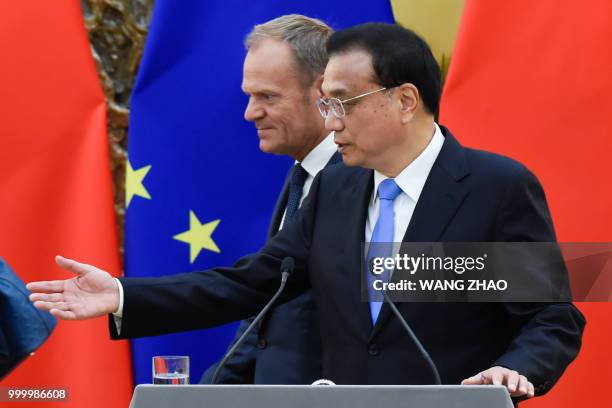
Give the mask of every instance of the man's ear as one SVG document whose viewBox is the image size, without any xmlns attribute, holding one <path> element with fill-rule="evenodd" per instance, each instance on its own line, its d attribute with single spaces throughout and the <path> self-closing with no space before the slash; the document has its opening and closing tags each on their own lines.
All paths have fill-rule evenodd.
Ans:
<svg viewBox="0 0 612 408">
<path fill-rule="evenodd" d="M 319 75 L 315 80 L 312 86 L 315 89 L 316 93 L 316 97 L 323 97 L 322 87 L 323 79 L 324 79 L 323 75 Z"/>
<path fill-rule="evenodd" d="M 421 104 L 419 91 L 413 84 L 409 83 L 404 83 L 398 87 L 397 91 L 398 91 L 401 113 L 402 119 L 402 123 L 406 123 L 410 121 L 414 116 L 420 104 Z"/>
</svg>

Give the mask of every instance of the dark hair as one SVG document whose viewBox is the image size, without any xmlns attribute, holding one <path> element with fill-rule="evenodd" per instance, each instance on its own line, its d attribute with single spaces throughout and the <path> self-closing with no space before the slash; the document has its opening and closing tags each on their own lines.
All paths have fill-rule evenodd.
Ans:
<svg viewBox="0 0 612 408">
<path fill-rule="evenodd" d="M 404 83 L 412 83 L 418 90 L 426 108 L 430 113 L 434 114 L 438 113 L 441 89 L 441 78 L 440 69 L 427 43 L 414 32 L 397 24 L 377 23 L 364 23 L 332 34 L 327 43 L 327 52 L 329 57 L 339 54 L 361 49 L 371 55 L 375 79 L 380 85 L 388 88 L 400 85 Z"/>
</svg>

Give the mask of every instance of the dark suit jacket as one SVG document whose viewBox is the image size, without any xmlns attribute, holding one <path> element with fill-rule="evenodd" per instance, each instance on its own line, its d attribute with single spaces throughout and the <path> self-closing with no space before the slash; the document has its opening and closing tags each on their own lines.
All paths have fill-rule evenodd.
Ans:
<svg viewBox="0 0 612 408">
<path fill-rule="evenodd" d="M 10 361 L 9 356 L 9 351 L 8 346 L 3 333 L 2 328 L 0 328 L 0 372 L 4 371 L 5 365 L 8 365 L 9 361 Z"/>
<path fill-rule="evenodd" d="M 322 171 L 317 177 L 295 221 L 286 226 L 255 255 L 230 267 L 153 279 L 122 279 L 125 294 L 121 338 L 147 336 L 213 326 L 253 315 L 263 306 L 278 286 L 280 264 L 285 256 L 293 256 L 296 268 L 288 283 L 284 298 L 289 299 L 311 288 L 318 309 L 323 348 L 323 376 L 339 384 L 432 384 L 432 376 L 415 347 L 385 303 L 374 328 L 371 324 L 368 304 L 360 300 L 360 268 L 367 210 L 373 187 L 373 172 L 362 168 L 352 168 L 339 164 Z M 443 383 L 454 384 L 491 366 L 500 365 L 513 369 L 526 376 L 541 394 L 549 390 L 578 352 L 585 320 L 579 311 L 570 303 L 402 303 L 397 306 L 438 366 Z M 445 128 L 445 142 L 423 189 L 403 241 L 555 241 L 555 236 L 543 190 L 535 177 L 522 165 L 508 158 L 462 147 Z M 111 336 L 118 337 L 111 324 Z"/>
<path fill-rule="evenodd" d="M 0 381 L 27 358 L 44 343 L 51 334 L 56 324 L 56 320 L 50 313 L 36 309 L 28 299 L 30 293 L 21 280 L 4 260 L 0 257 Z"/>
<path fill-rule="evenodd" d="M 280 304 L 269 310 L 267 315 L 247 337 L 244 342 L 221 370 L 218 379 L 220 384 L 310 384 L 322 376 L 321 358 L 322 354 L 320 333 L 312 294 L 308 291 L 287 302 Z M 274 209 L 268 232 L 268 239 L 272 238 L 279 230 L 287 204 L 291 171 L 288 175 Z M 251 318 L 242 321 L 231 343 L 230 348 L 239 339 L 255 318 Z M 210 384 L 219 361 L 207 369 L 200 382 Z M 335 152 L 325 167 L 338 163 L 342 160 L 339 154 Z"/>
</svg>

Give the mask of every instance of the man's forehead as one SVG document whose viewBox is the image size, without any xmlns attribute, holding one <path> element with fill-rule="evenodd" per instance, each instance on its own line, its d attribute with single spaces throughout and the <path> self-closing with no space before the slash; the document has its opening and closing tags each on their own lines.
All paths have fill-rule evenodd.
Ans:
<svg viewBox="0 0 612 408">
<path fill-rule="evenodd" d="M 278 58 L 281 57 L 292 57 L 293 53 L 291 46 L 286 42 L 277 38 L 270 37 L 259 40 L 251 45 L 247 52 L 247 56 L 253 56 L 258 55 L 265 59 L 272 57 Z"/>
<path fill-rule="evenodd" d="M 243 90 L 257 90 L 261 88 L 271 88 L 292 86 L 298 79 L 298 74 L 296 71 L 293 56 L 287 44 L 273 39 L 267 39 L 259 43 L 248 51 L 243 64 L 243 75 L 242 86 Z"/>
<path fill-rule="evenodd" d="M 372 66 L 371 57 L 367 52 L 359 49 L 332 55 L 326 67 L 322 88 L 323 93 L 327 95 L 341 96 L 361 88 L 372 82 L 374 75 Z"/>
<path fill-rule="evenodd" d="M 248 50 L 243 63 L 243 72 L 256 74 L 276 72 L 287 71 L 291 72 L 295 71 L 294 57 L 290 48 L 287 44 L 281 41 L 273 39 L 265 39 L 258 43 Z"/>
<path fill-rule="evenodd" d="M 342 96 L 346 94 L 350 91 L 350 85 L 341 80 L 336 81 L 325 75 L 323 81 L 321 88 L 324 95 L 331 96 L 336 96 L 334 97 Z"/>
<path fill-rule="evenodd" d="M 244 92 L 249 93 L 278 92 L 293 85 L 289 79 L 276 76 L 244 74 L 242 79 L 241 88 Z"/>
</svg>

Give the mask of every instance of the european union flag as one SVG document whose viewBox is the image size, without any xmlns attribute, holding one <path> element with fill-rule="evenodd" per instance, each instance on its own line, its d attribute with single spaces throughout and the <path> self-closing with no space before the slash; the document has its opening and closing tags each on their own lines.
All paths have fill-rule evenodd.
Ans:
<svg viewBox="0 0 612 408">
<path fill-rule="evenodd" d="M 253 26 L 284 14 L 297 13 L 321 19 L 337 29 L 368 21 L 394 21 L 388 0 L 285 1 L 193 0 L 187 1 L 157 0 L 131 103 L 131 114 L 126 196 L 128 206 L 126 216 L 126 275 L 131 276 L 156 276 L 231 264 L 242 255 L 255 251 L 264 243 L 268 222 L 291 160 L 285 157 L 270 157 L 259 151 L 256 130 L 242 118 L 248 99 L 241 91 L 242 64 L 245 54 L 243 39 Z M 151 383 L 151 356 L 177 354 L 191 356 L 191 382 L 197 382 L 205 369 L 223 354 L 237 326 L 233 324 L 220 328 L 132 341 L 135 383 Z"/>
</svg>

